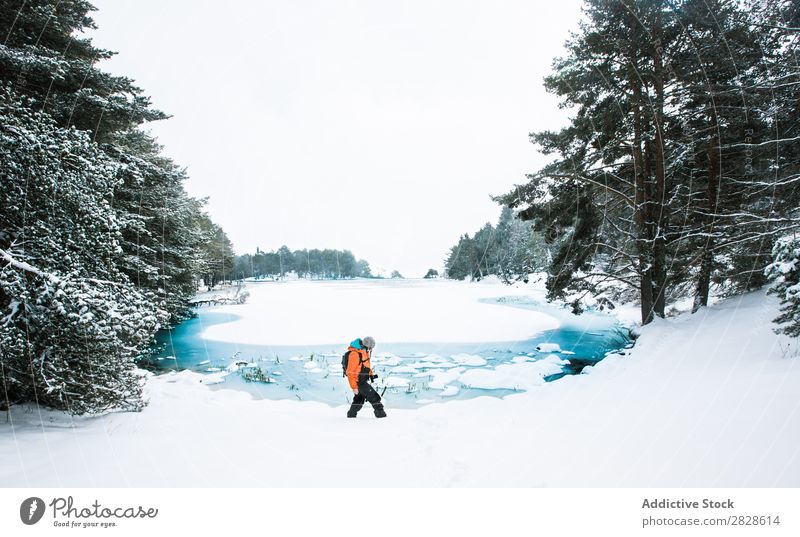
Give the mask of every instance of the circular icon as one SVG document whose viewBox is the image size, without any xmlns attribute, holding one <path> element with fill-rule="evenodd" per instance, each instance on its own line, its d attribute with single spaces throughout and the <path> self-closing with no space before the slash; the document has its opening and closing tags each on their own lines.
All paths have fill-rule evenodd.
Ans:
<svg viewBox="0 0 800 537">
<path fill-rule="evenodd" d="M 23 501 L 20 507 L 20 517 L 23 523 L 27 525 L 31 525 L 35 524 L 43 517 L 45 510 L 45 505 L 43 499 L 36 497 L 32 497 Z"/>
</svg>

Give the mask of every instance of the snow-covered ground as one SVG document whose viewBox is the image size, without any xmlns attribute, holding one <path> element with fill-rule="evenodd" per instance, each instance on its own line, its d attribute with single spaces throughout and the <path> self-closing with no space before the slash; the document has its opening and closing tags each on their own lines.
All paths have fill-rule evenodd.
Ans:
<svg viewBox="0 0 800 537">
<path fill-rule="evenodd" d="M 324 344 L 349 341 L 356 337 L 373 334 L 379 343 L 408 341 L 421 342 L 474 342 L 522 340 L 544 330 L 558 328 L 559 320 L 547 313 L 483 304 L 478 299 L 496 297 L 504 292 L 510 294 L 513 290 L 491 278 L 476 284 L 446 280 L 412 280 L 293 281 L 249 283 L 250 296 L 246 304 L 220 307 L 214 311 L 237 316 L 232 322 L 208 327 L 202 336 L 207 339 L 245 344 L 296 345 Z M 259 286 L 268 286 L 269 293 L 260 292 Z M 543 294 L 538 287 L 535 292 L 543 298 Z"/>
<path fill-rule="evenodd" d="M 366 408 L 356 421 L 343 418 L 346 409 L 313 402 L 254 400 L 242 391 L 211 389 L 200 382 L 201 375 L 189 371 L 150 378 L 147 388 L 151 403 L 141 414 L 119 413 L 96 418 L 74 418 L 29 406 L 12 409 L 13 426 L 0 423 L 0 482 L 5 486 L 670 486 L 800 486 L 800 360 L 794 343 L 773 334 L 771 320 L 778 310 L 774 299 L 759 292 L 719 303 L 694 315 L 687 314 L 649 324 L 628 356 L 610 356 L 583 374 L 529 387 L 528 391 L 501 399 L 487 397 L 427 405 L 414 409 L 393 409 L 387 399 L 388 419 L 376 420 Z M 420 318 L 381 312 L 358 319 L 377 322 L 367 327 L 334 318 L 335 333 L 384 333 L 383 323 L 399 337 L 416 330 L 428 335 L 464 329 L 452 328 L 477 310 L 469 305 L 486 292 L 478 285 L 462 284 L 469 290 L 458 305 L 440 305 L 408 291 L 419 304 Z M 475 321 L 474 328 L 503 334 L 498 339 L 520 334 L 514 307 L 490 306 L 498 313 Z M 262 317 L 290 334 L 301 332 L 282 322 L 279 314 L 264 312 Z M 310 334 L 334 329 L 309 322 L 302 332 Z M 244 328 L 254 321 L 240 321 L 241 334 L 258 335 Z M 548 364 L 519 362 L 518 366 L 542 368 Z M 325 300 L 338 304 L 333 288 Z M 365 476 L 353 467 L 368 468 Z M 437 329 L 426 326 L 436 319 Z"/>
</svg>

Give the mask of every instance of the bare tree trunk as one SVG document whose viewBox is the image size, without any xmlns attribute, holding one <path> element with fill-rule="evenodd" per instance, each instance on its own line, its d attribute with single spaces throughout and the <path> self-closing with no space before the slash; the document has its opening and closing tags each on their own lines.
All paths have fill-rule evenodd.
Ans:
<svg viewBox="0 0 800 537">
<path fill-rule="evenodd" d="M 641 90 L 638 81 L 634 79 L 633 84 L 634 101 L 633 106 L 634 139 L 633 148 L 635 196 L 634 201 L 634 220 L 638 229 L 637 247 L 640 277 L 640 297 L 642 321 L 643 325 L 651 322 L 653 318 L 652 270 L 651 256 L 649 254 L 649 239 L 647 227 L 648 223 L 647 208 L 647 193 L 644 160 L 642 153 L 642 134 L 640 105 L 641 97 Z"/>
<path fill-rule="evenodd" d="M 709 290 L 710 284 L 710 277 L 712 269 L 712 252 L 708 248 L 703 254 L 701 261 L 700 273 L 698 277 L 697 290 L 694 299 L 692 311 L 693 313 L 708 305 Z"/>
<path fill-rule="evenodd" d="M 711 275 L 713 268 L 713 250 L 715 242 L 712 236 L 718 207 L 718 202 L 721 179 L 721 157 L 718 119 L 713 106 L 711 106 L 710 118 L 711 136 L 707 152 L 708 156 L 708 167 L 707 204 L 709 215 L 704 229 L 707 235 L 703 247 L 703 252 L 695 297 L 693 307 L 693 312 L 708 305 Z"/>
<path fill-rule="evenodd" d="M 659 38 L 661 21 L 659 16 L 656 20 L 655 28 L 656 36 L 653 59 L 654 65 L 654 86 L 655 98 L 653 114 L 653 118 L 655 133 L 654 145 L 655 177 L 655 194 L 651 204 L 654 229 L 653 257 L 654 265 L 653 269 L 655 294 L 654 301 L 654 312 L 662 318 L 665 314 L 666 270 L 666 247 L 665 234 L 667 217 L 666 212 L 665 157 L 663 131 L 664 74 L 661 43 Z"/>
</svg>

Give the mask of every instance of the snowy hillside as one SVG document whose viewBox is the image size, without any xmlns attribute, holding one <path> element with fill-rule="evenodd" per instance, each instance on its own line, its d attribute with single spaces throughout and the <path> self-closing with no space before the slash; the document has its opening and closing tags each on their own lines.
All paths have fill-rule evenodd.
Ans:
<svg viewBox="0 0 800 537">
<path fill-rule="evenodd" d="M 238 390 L 211 390 L 200 382 L 200 374 L 187 371 L 150 378 L 147 388 L 151 403 L 142 413 L 120 413 L 97 418 L 76 418 L 27 406 L 12 409 L 13 425 L 0 424 L 0 482 L 7 486 L 362 486 L 344 460 L 357 448 L 371 467 L 370 485 L 383 486 L 800 486 L 800 413 L 800 358 L 793 343 L 772 333 L 777 301 L 758 292 L 720 303 L 693 316 L 687 314 L 648 325 L 629 356 L 610 356 L 582 375 L 570 376 L 503 399 L 484 397 L 409 410 L 392 408 L 391 397 L 385 400 L 390 418 L 376 421 L 367 410 L 356 420 L 344 419 L 345 408 L 310 402 L 257 400 Z"/>
</svg>

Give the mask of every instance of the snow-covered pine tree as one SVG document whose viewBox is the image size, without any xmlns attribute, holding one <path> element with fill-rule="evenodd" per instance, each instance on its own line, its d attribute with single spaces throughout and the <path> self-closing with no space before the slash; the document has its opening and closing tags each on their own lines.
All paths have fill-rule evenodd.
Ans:
<svg viewBox="0 0 800 537">
<path fill-rule="evenodd" d="M 114 132 L 130 130 L 145 122 L 166 118 L 165 114 L 151 107 L 149 98 L 128 78 L 104 73 L 98 66 L 98 61 L 111 57 L 114 53 L 94 46 L 90 39 L 81 35 L 85 30 L 95 28 L 95 24 L 89 14 L 96 9 L 87 0 L 0 0 L 0 34 L 4 39 L 0 49 L 0 78 L 13 84 L 14 91 L 29 97 L 34 108 L 48 114 L 62 127 L 72 126 L 91 132 L 94 140 L 103 142 Z"/>
<path fill-rule="evenodd" d="M 706 303 L 712 280 L 734 291 L 760 286 L 773 239 L 796 227 L 797 167 L 797 112 L 796 27 L 774 21 L 765 23 L 734 0 L 680 1 L 586 0 L 586 20 L 568 44 L 568 56 L 555 62 L 555 72 L 545 80 L 547 89 L 562 98 L 562 105 L 575 109 L 570 124 L 560 131 L 531 135 L 542 152 L 555 155 L 557 159 L 529 178 L 529 182 L 498 198 L 560 244 L 549 265 L 548 291 L 551 298 L 579 299 L 585 293 L 625 300 L 636 297 L 641 305 L 643 324 L 664 313 L 667 302 L 692 294 L 698 307 Z M 784 0 L 767 0 L 773 19 L 776 12 L 796 16 Z M 759 28 L 777 26 L 784 37 L 760 38 Z M 789 66 L 779 71 L 775 57 Z"/>
<path fill-rule="evenodd" d="M 673 19 L 665 16 L 666 2 L 588 0 L 585 5 L 586 20 L 567 45 L 568 55 L 554 63 L 555 72 L 544 80 L 547 89 L 562 98 L 562 105 L 576 109 L 570 125 L 560 131 L 535 133 L 531 138 L 545 154 L 558 155 L 556 160 L 528 178 L 529 182 L 498 198 L 503 204 L 520 209 L 520 217 L 533 220 L 535 228 L 549 237 L 558 237 L 559 246 L 550 264 L 547 286 L 550 298 L 568 298 L 578 307 L 581 296 L 587 294 L 629 297 L 633 291 L 641 304 L 642 322 L 650 322 L 654 315 L 663 315 L 668 288 L 667 269 L 669 263 L 666 231 L 671 225 L 671 203 L 674 185 L 667 174 L 669 144 L 665 136 L 671 126 L 667 101 L 674 84 L 669 75 L 670 56 L 677 29 Z"/>
<path fill-rule="evenodd" d="M 201 215 L 199 219 L 200 231 L 206 239 L 202 247 L 204 267 L 201 273 L 206 285 L 210 289 L 222 282 L 232 280 L 234 276 L 234 270 L 235 256 L 231 242 L 227 235 L 222 228 L 213 222 L 205 215 Z M 277 265 L 273 273 L 279 273 L 280 269 Z"/>
<path fill-rule="evenodd" d="M 783 143 L 777 141 L 776 102 L 782 99 L 783 90 L 766 91 L 782 75 L 776 71 L 775 58 L 780 48 L 774 40 L 766 39 L 754 12 L 742 9 L 742 3 L 731 0 L 684 0 L 676 14 L 682 29 L 678 50 L 674 57 L 679 84 L 675 102 L 681 122 L 675 142 L 678 152 L 674 164 L 681 188 L 678 192 L 680 212 L 687 215 L 684 246 L 688 255 L 686 274 L 697 280 L 694 309 L 707 304 L 711 282 L 719 283 L 721 292 L 738 292 L 758 288 L 765 283 L 763 272 L 775 238 L 786 233 L 787 215 L 792 208 L 790 193 L 774 155 Z"/>
<path fill-rule="evenodd" d="M 795 337 L 800 337 L 800 237 L 797 232 L 800 221 L 800 136 L 800 3 L 790 0 L 771 0 L 767 2 L 754 1 L 748 3 L 755 16 L 764 48 L 775 52 L 766 56 L 760 66 L 762 70 L 760 88 L 773 96 L 771 125 L 776 143 L 769 146 L 775 156 L 770 167 L 772 189 L 790 209 L 782 215 L 782 221 L 775 226 L 791 227 L 793 231 L 777 240 L 772 250 L 773 260 L 763 272 L 772 282 L 769 292 L 777 296 L 781 303 L 781 314 L 774 320 L 778 325 L 777 331 Z"/>
<path fill-rule="evenodd" d="M 550 248 L 542 234 L 534 230 L 530 224 L 517 218 L 511 208 L 503 207 L 497 226 L 487 223 L 472 237 L 467 234 L 461 236 L 458 243 L 452 247 L 445 263 L 446 277 L 453 279 L 480 279 L 489 275 L 496 275 L 505 282 L 526 281 L 531 273 L 545 270 L 551 258 Z"/>
<path fill-rule="evenodd" d="M 116 185 L 114 202 L 123 235 L 121 243 L 122 255 L 118 256 L 119 266 L 137 285 L 154 292 L 159 298 L 158 305 L 169 311 L 172 324 L 188 315 L 188 302 L 195 291 L 197 279 L 216 252 L 208 243 L 218 239 L 219 232 L 202 212 L 203 201 L 189 197 L 182 186 L 186 173 L 162 154 L 161 148 L 153 138 L 137 128 L 144 122 L 166 118 L 165 114 L 151 107 L 149 99 L 128 78 L 110 75 L 99 68 L 98 61 L 114 54 L 94 46 L 90 39 L 80 36 L 84 30 L 96 27 L 89 14 L 95 9 L 84 0 L 66 0 L 61 2 L 0 0 L 0 33 L 9 36 L 0 48 L 0 79 L 6 80 L 16 94 L 25 95 L 37 109 L 51 116 L 60 127 L 72 126 L 91 133 L 92 138 L 107 155 L 121 164 L 118 169 L 123 180 Z"/>
<path fill-rule="evenodd" d="M 138 130 L 143 122 L 166 118 L 129 79 L 101 71 L 97 62 L 113 54 L 96 47 L 81 32 L 94 27 L 91 4 L 82 0 L 0 0 L 0 82 L 4 96 L 3 149 L 9 157 L 2 161 L 5 201 L 0 208 L 3 225 L 0 247 L 3 251 L 0 309 L 6 317 L 4 336 L 20 345 L 2 348 L 2 370 L 12 370 L 10 400 L 31 400 L 80 413 L 113 407 L 134 408 L 141 406 L 133 358 L 147 351 L 153 333 L 168 313 L 171 324 L 186 316 L 197 279 L 217 253 L 208 245 L 222 236 L 202 211 L 203 202 L 189 197 L 183 189 L 184 172 L 162 155 L 154 139 Z M 56 310 L 48 309 L 43 301 L 49 292 L 64 299 Z M 223 239 L 229 266 L 231 260 L 230 243 Z M 23 327 L 30 343 L 20 347 Z M 96 218 L 88 219 L 84 212 L 90 208 Z M 72 307 L 90 313 L 73 315 Z M 29 129 L 12 128 L 15 121 Z M 23 348 L 25 355 L 9 350 Z"/>
<path fill-rule="evenodd" d="M 276 252 L 279 258 L 280 276 L 283 277 L 288 273 L 294 270 L 294 256 L 288 246 L 282 245 Z M 350 270 L 355 270 L 356 261 L 351 252 L 345 252 L 345 254 L 349 254 L 349 258 L 344 260 L 344 263 L 348 263 L 352 262 L 353 266 Z"/>
<path fill-rule="evenodd" d="M 459 242 L 452 248 L 445 262 L 445 273 L 447 278 L 459 280 L 463 280 L 466 278 L 473 278 L 479 257 L 473 240 L 468 234 L 464 234 L 459 238 Z"/>
<path fill-rule="evenodd" d="M 800 237 L 794 235 L 784 237 L 776 241 L 773 250 L 774 262 L 767 266 L 764 273 L 773 283 L 768 292 L 777 296 L 781 304 L 781 314 L 774 320 L 778 326 L 775 332 L 784 333 L 793 337 L 800 337 Z"/>
<path fill-rule="evenodd" d="M 137 286 L 148 290 L 158 297 L 158 305 L 170 313 L 170 325 L 182 320 L 189 314 L 188 304 L 197 289 L 198 277 L 205 272 L 215 251 L 208 245 L 218 238 L 212 234 L 210 220 L 202 212 L 203 202 L 188 196 L 183 186 L 186 176 L 185 171 L 161 154 L 161 147 L 148 134 L 135 130 L 113 135 L 114 144 L 104 144 L 103 149 L 120 164 L 118 168 L 121 180 L 114 191 L 114 207 L 117 212 L 122 234 L 121 247 L 124 255 L 119 257 L 120 268 Z"/>
<path fill-rule="evenodd" d="M 530 274 L 547 270 L 551 257 L 550 248 L 546 243 L 545 238 L 542 233 L 535 231 L 530 223 L 516 218 L 512 210 L 504 206 L 496 230 L 498 242 L 495 252 L 496 259 L 495 263 L 496 273 L 504 283 L 512 283 L 516 281 L 526 281 Z"/>
<path fill-rule="evenodd" d="M 495 227 L 490 223 L 486 223 L 474 236 L 472 240 L 474 245 L 475 263 L 473 269 L 473 278 L 479 280 L 489 275 L 496 274 L 497 270 L 496 264 L 497 258 L 496 252 L 498 245 L 498 238 Z"/>
<path fill-rule="evenodd" d="M 58 127 L 47 115 L 35 112 L 5 86 L 0 91 L 0 174 L 4 183 L 0 195 L 0 367 L 5 403 L 31 401 L 76 413 L 97 412 L 113 408 L 136 410 L 142 407 L 141 391 L 142 379 L 132 363 L 167 316 L 154 306 L 154 296 L 135 287 L 117 266 L 121 237 L 119 220 L 112 205 L 114 188 L 118 185 L 118 164 L 98 149 L 86 132 Z"/>
</svg>

